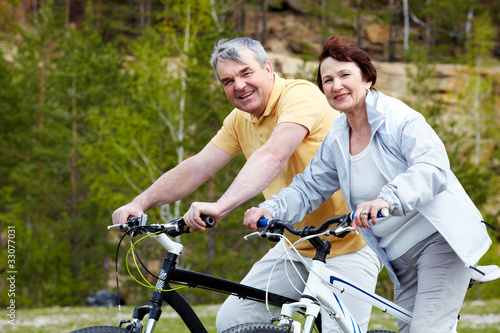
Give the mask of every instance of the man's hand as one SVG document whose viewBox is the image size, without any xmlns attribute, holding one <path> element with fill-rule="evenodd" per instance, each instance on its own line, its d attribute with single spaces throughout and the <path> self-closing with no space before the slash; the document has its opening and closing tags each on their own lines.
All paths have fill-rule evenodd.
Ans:
<svg viewBox="0 0 500 333">
<path fill-rule="evenodd" d="M 190 232 L 194 232 L 200 230 L 205 230 L 206 226 L 205 221 L 204 223 L 200 217 L 201 214 L 213 217 L 217 222 L 224 217 L 217 203 L 193 202 L 188 210 L 183 217 L 184 222 L 190 227 Z"/>
<path fill-rule="evenodd" d="M 139 202 L 135 201 L 133 201 L 128 204 L 121 207 L 114 211 L 112 215 L 113 224 L 122 224 L 126 223 L 129 216 L 134 216 L 138 217 L 142 214 L 144 214 L 144 210 L 142 206 Z"/>
<path fill-rule="evenodd" d="M 263 209 L 255 207 L 253 207 L 245 211 L 243 224 L 249 229 L 253 230 L 254 231 L 258 231 L 257 224 L 257 223 L 261 218 L 272 219 L 273 217 L 270 211 Z"/>
</svg>

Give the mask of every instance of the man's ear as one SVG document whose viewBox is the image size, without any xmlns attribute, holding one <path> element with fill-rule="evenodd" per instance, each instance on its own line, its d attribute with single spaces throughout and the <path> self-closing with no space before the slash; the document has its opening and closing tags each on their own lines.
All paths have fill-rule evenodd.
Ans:
<svg viewBox="0 0 500 333">
<path fill-rule="evenodd" d="M 268 73 L 273 74 L 273 68 L 271 63 L 269 62 L 271 61 L 267 61 L 267 62 L 265 66 L 266 71 L 268 71 Z"/>
</svg>

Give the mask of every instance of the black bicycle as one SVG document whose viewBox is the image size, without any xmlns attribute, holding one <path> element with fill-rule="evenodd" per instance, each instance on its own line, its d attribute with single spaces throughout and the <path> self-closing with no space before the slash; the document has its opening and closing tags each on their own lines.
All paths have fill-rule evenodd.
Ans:
<svg viewBox="0 0 500 333">
<path fill-rule="evenodd" d="M 127 230 L 126 234 L 134 236 L 144 233 L 148 234 L 165 248 L 169 252 L 165 258 L 152 296 L 148 304 L 135 307 L 131 321 L 120 322 L 118 327 L 112 326 L 96 326 L 84 328 L 73 332 L 74 333 L 130 333 L 153 332 L 162 312 L 161 308 L 164 301 L 168 304 L 177 312 L 191 332 L 201 333 L 207 331 L 192 307 L 170 284 L 200 288 L 231 295 L 259 302 L 267 303 L 271 305 L 280 307 L 286 303 L 294 302 L 297 300 L 269 292 L 266 298 L 266 291 L 258 289 L 228 280 L 202 273 L 181 269 L 176 267 L 178 259 L 181 255 L 183 248 L 182 244 L 171 239 L 179 235 L 189 233 L 189 228 L 181 217 L 164 224 L 147 224 L 148 216 L 144 214 L 140 217 L 130 217 L 125 224 L 109 226 L 108 229 L 123 229 Z M 201 216 L 208 227 L 213 227 L 216 223 L 212 217 Z M 149 320 L 144 328 L 142 322 L 147 314 Z"/>
</svg>

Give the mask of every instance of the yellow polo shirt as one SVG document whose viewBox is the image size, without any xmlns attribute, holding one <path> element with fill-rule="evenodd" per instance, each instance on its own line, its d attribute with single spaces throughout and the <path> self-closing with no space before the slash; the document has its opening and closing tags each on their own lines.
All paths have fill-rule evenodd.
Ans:
<svg viewBox="0 0 500 333">
<path fill-rule="evenodd" d="M 289 185 L 295 175 L 302 172 L 315 154 L 323 139 L 332 127 L 334 119 L 339 113 L 331 108 L 323 94 L 313 83 L 303 80 L 285 80 L 275 74 L 275 82 L 269 102 L 263 115 L 259 118 L 235 108 L 225 119 L 222 127 L 212 140 L 215 145 L 226 152 L 234 155 L 243 153 L 247 159 L 259 148 L 266 143 L 276 126 L 280 123 L 296 123 L 308 128 L 308 134 L 289 159 L 285 167 L 263 192 L 263 196 L 267 199 Z M 308 215 L 299 223 L 294 226 L 300 228 L 305 225 L 313 225 L 318 226 L 328 219 L 349 212 L 341 191 L 337 191 L 329 200 L 324 203 L 315 211 Z M 329 257 L 354 252 L 366 244 L 363 237 L 351 234 L 341 239 L 330 236 L 332 247 Z M 301 242 L 297 247 L 300 253 L 309 257 L 314 257 L 315 251 L 310 242 Z M 298 238 L 287 232 L 286 236 L 293 242 Z"/>
</svg>

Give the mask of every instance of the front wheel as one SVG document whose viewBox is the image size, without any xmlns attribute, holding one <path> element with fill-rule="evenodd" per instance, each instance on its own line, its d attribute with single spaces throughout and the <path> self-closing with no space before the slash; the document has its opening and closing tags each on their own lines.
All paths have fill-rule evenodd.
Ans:
<svg viewBox="0 0 500 333">
<path fill-rule="evenodd" d="M 84 328 L 71 332 L 72 333 L 129 333 L 130 331 L 123 328 L 111 326 L 94 326 L 90 327 Z"/>
<path fill-rule="evenodd" d="M 265 333 L 288 332 L 287 328 L 277 326 L 269 323 L 262 323 L 257 322 L 253 323 L 247 323 L 238 325 L 228 329 L 222 333 Z"/>
</svg>

